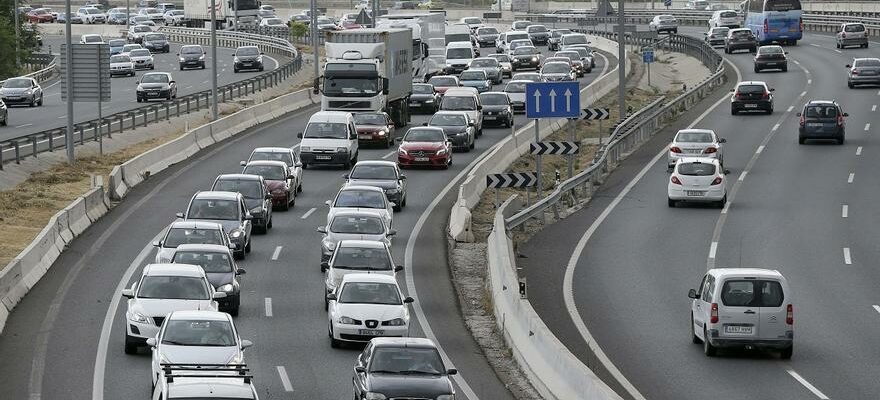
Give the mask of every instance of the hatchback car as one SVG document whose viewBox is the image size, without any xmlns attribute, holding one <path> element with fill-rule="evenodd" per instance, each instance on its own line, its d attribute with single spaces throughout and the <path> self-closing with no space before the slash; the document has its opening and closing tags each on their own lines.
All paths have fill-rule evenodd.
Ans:
<svg viewBox="0 0 880 400">
<path fill-rule="evenodd" d="M 485 92 L 480 95 L 481 102 L 483 106 L 482 112 L 484 123 L 503 126 L 508 128 L 513 126 L 514 120 L 513 111 L 510 99 L 507 93 L 503 92 Z"/>
<path fill-rule="evenodd" d="M 506 54 L 493 54 L 488 56 L 495 59 L 499 62 L 502 72 L 502 77 L 512 77 L 512 66 L 510 56 Z"/>
<path fill-rule="evenodd" d="M 436 345 L 430 339 L 420 338 L 374 338 L 368 343 L 363 351 L 358 357 L 354 368 L 353 387 L 354 399 L 367 399 L 367 393 L 373 393 L 372 398 L 405 399 L 455 399 L 457 394 L 449 376 L 457 374 L 457 369 L 446 369 Z"/>
<path fill-rule="evenodd" d="M 366 210 L 360 210 L 338 211 L 328 225 L 319 227 L 315 230 L 323 235 L 321 242 L 321 262 L 329 261 L 338 243 L 343 240 L 362 240 L 381 241 L 390 247 L 392 238 L 396 233 L 395 229 L 390 229 L 383 219 L 382 211 Z"/>
<path fill-rule="evenodd" d="M 233 255 L 228 246 L 199 244 L 181 244 L 175 251 L 171 261 L 175 264 L 181 264 L 198 265 L 203 269 L 210 284 L 215 288 L 216 292 L 221 292 L 227 295 L 218 301 L 219 310 L 237 317 L 240 306 L 240 285 L 239 276 L 247 272 L 243 269 L 239 268 L 233 259 Z"/>
<path fill-rule="evenodd" d="M 560 57 L 565 58 L 570 65 L 571 65 L 576 77 L 583 77 L 587 72 L 591 72 L 592 68 L 583 62 L 580 55 L 577 51 L 570 50 L 568 51 L 559 51 L 554 54 L 554 57 Z"/>
<path fill-rule="evenodd" d="M 678 27 L 678 20 L 674 16 L 670 15 L 658 15 L 653 18 L 651 22 L 649 22 L 649 30 L 659 33 L 665 32 L 670 33 L 677 33 Z"/>
<path fill-rule="evenodd" d="M 757 39 L 750 29 L 747 28 L 729 29 L 724 43 L 725 47 L 725 53 L 730 54 L 737 50 L 746 49 L 753 53 L 757 51 Z"/>
<path fill-rule="evenodd" d="M 542 63 L 542 57 L 538 49 L 532 46 L 520 46 L 512 52 L 512 68 L 514 72 L 520 69 L 532 69 L 539 70 Z"/>
<path fill-rule="evenodd" d="M 499 35 L 498 29 L 494 27 L 481 27 L 476 30 L 475 35 L 477 42 L 480 47 L 494 47 L 497 39 Z"/>
<path fill-rule="evenodd" d="M 329 208 L 327 216 L 327 224 L 329 225 L 333 220 L 335 215 L 343 211 L 358 211 L 362 210 L 366 211 L 373 212 L 380 216 L 389 229 L 393 224 L 393 209 L 394 205 L 386 196 L 383 189 L 375 186 L 365 186 L 345 185 L 337 193 L 334 199 L 325 201 L 325 205 Z"/>
<path fill-rule="evenodd" d="M 111 56 L 122 53 L 124 47 L 128 42 L 124 39 L 109 39 L 108 43 L 110 50 L 110 54 Z"/>
<path fill-rule="evenodd" d="M 550 35 L 548 39 L 548 50 L 553 51 L 557 51 L 561 49 L 561 39 L 563 35 L 570 34 L 573 32 L 568 29 L 550 29 Z"/>
<path fill-rule="evenodd" d="M 235 192 L 211 191 L 202 191 L 194 194 L 189 203 L 185 212 L 177 213 L 177 218 L 182 218 L 186 221 L 214 222 L 222 225 L 235 249 L 235 256 L 242 260 L 251 249 L 252 217 L 248 210 L 242 194 Z"/>
<path fill-rule="evenodd" d="M 343 240 L 338 243 L 329 261 L 321 263 L 321 272 L 326 273 L 325 282 L 324 304 L 326 311 L 328 304 L 327 295 L 336 291 L 345 275 L 356 273 L 364 273 L 384 275 L 395 277 L 397 272 L 401 271 L 403 267 L 395 264 L 389 247 L 382 242 L 359 240 Z"/>
<path fill-rule="evenodd" d="M 718 10 L 713 12 L 712 16 L 709 20 L 709 26 L 712 28 L 716 27 L 739 28 L 740 26 L 740 20 L 739 16 L 737 12 L 733 10 Z"/>
<path fill-rule="evenodd" d="M 430 77 L 427 83 L 433 85 L 434 89 L 442 96 L 448 89 L 461 86 L 459 82 L 458 77 L 449 75 L 439 75 Z"/>
<path fill-rule="evenodd" d="M 501 84 L 503 77 L 502 67 L 498 60 L 493 57 L 483 57 L 481 58 L 476 58 L 469 64 L 468 71 L 483 70 L 487 75 L 488 79 L 492 81 L 491 84 Z M 464 81 L 465 79 L 464 75 L 460 75 L 460 80 Z M 469 86 L 463 83 L 461 83 L 465 86 Z"/>
<path fill-rule="evenodd" d="M 532 82 L 536 83 L 544 81 L 539 70 L 534 72 L 523 72 L 517 73 L 512 77 L 512 81 L 523 81 Z"/>
<path fill-rule="evenodd" d="M 239 46 L 233 55 L 233 63 L 234 61 L 233 70 L 235 74 L 242 70 L 253 70 L 262 71 L 264 70 L 263 53 L 257 46 Z"/>
<path fill-rule="evenodd" d="M 472 87 L 481 93 L 490 90 L 492 86 L 492 83 L 489 79 L 486 71 L 480 69 L 470 70 L 471 69 L 461 72 L 459 79 L 461 86 L 466 87 Z"/>
<path fill-rule="evenodd" d="M 731 114 L 735 115 L 743 111 L 763 111 L 772 114 L 774 109 L 773 97 L 772 93 L 775 89 L 769 88 L 765 82 L 759 81 L 745 81 L 739 83 L 734 90 L 731 100 Z"/>
<path fill-rule="evenodd" d="M 799 123 L 798 140 L 799 144 L 804 144 L 807 139 L 831 139 L 836 140 L 839 145 L 845 143 L 845 118 L 850 115 L 844 112 L 838 103 L 832 100 L 812 100 L 804 105 L 802 112 L 796 113 L 800 118 Z"/>
<path fill-rule="evenodd" d="M 144 74 L 137 83 L 136 94 L 137 102 L 148 101 L 154 99 L 163 99 L 170 100 L 177 97 L 178 87 L 176 82 L 170 73 L 162 72 L 150 72 Z M 137 52 L 148 50 L 135 50 L 130 53 L 133 55 Z"/>
<path fill-rule="evenodd" d="M 571 64 L 566 60 L 565 62 L 559 61 L 548 62 L 543 65 L 541 69 L 541 74 L 544 81 L 551 82 L 572 81 L 576 80 L 576 75 L 572 68 Z"/>
<path fill-rule="evenodd" d="M 18 77 L 5 80 L 0 87 L 0 99 L 6 104 L 10 106 L 16 104 L 23 104 L 31 107 L 43 105 L 43 89 L 35 79 L 27 77 Z"/>
<path fill-rule="evenodd" d="M 162 239 L 152 243 L 158 249 L 155 258 L 155 263 L 170 263 L 176 249 L 179 245 L 186 244 L 213 244 L 226 246 L 230 248 L 234 248 L 222 225 L 218 223 L 197 221 L 185 221 L 179 220 L 172 223 L 166 231 Z"/>
<path fill-rule="evenodd" d="M 296 196 L 299 185 L 297 181 L 297 175 L 291 172 L 286 162 L 275 160 L 254 160 L 246 163 L 242 170 L 242 174 L 250 174 L 262 176 L 265 181 L 270 193 L 273 206 L 285 211 L 296 204 Z"/>
<path fill-rule="evenodd" d="M 880 84 L 880 58 L 855 58 L 851 63 L 846 65 L 848 69 L 847 83 L 848 87 L 852 89 L 859 85 L 875 85 Z"/>
<path fill-rule="evenodd" d="M 125 76 L 135 76 L 135 71 L 134 64 L 131 60 L 129 56 L 124 54 L 118 54 L 110 56 L 110 75 L 111 77 L 120 75 Z"/>
<path fill-rule="evenodd" d="M 534 45 L 547 45 L 549 40 L 550 35 L 550 31 L 543 25 L 529 25 L 526 29 L 526 31 L 529 35 L 529 37 Z"/>
<path fill-rule="evenodd" d="M 149 50 L 154 53 L 162 52 L 163 53 L 170 53 L 170 44 L 167 37 L 164 33 L 158 32 L 152 32 L 144 35 L 141 42 L 144 48 Z"/>
<path fill-rule="evenodd" d="M 134 65 L 136 69 L 146 69 L 155 70 L 155 64 L 154 59 L 152 54 L 149 50 L 141 48 L 133 49 L 128 52 L 128 54 Z"/>
<path fill-rule="evenodd" d="M 466 113 L 454 111 L 439 111 L 432 116 L 426 124 L 426 126 L 441 128 L 446 136 L 452 143 L 454 148 L 468 152 L 475 147 L 475 142 L 476 136 L 474 124 L 470 119 Z"/>
<path fill-rule="evenodd" d="M 405 135 L 401 138 L 401 142 L 398 149 L 398 164 L 400 168 L 419 166 L 439 167 L 446 169 L 452 165 L 452 144 L 446 136 L 442 128 L 434 127 L 414 127 L 409 129 Z"/>
<path fill-rule="evenodd" d="M 394 211 L 401 211 L 406 206 L 407 194 L 407 178 L 393 161 L 371 160 L 357 162 L 352 170 L 344 176 L 345 180 L 344 187 L 353 186 L 366 186 L 381 188 L 390 202 L 394 203 L 393 207 Z"/>
<path fill-rule="evenodd" d="M 201 45 L 185 45 L 180 48 L 178 54 L 179 70 L 183 70 L 187 68 L 195 68 L 206 69 L 206 54 Z"/>
<path fill-rule="evenodd" d="M 691 325 L 690 334 L 692 342 L 696 344 L 702 343 L 704 352 L 708 356 L 716 356 L 718 348 L 751 347 L 778 350 L 782 359 L 791 359 L 793 352 L 794 323 L 793 314 L 793 299 L 792 292 L 786 279 L 779 271 L 759 268 L 717 268 L 708 270 L 702 279 L 698 289 L 689 289 L 688 296 L 691 300 Z"/>
<path fill-rule="evenodd" d="M 710 46 L 725 45 L 725 40 L 731 28 L 725 27 L 712 27 L 708 32 L 704 33 L 705 39 Z"/>
<path fill-rule="evenodd" d="M 211 188 L 211 191 L 239 192 L 244 198 L 246 206 L 253 218 L 253 222 L 254 230 L 259 233 L 265 233 L 273 226 L 272 213 L 272 206 L 270 190 L 263 177 L 258 175 L 238 174 L 222 174 L 216 178 Z"/>
<path fill-rule="evenodd" d="M 759 47 L 754 58 L 754 72 L 757 73 L 767 69 L 777 69 L 786 72 L 788 68 L 787 58 L 786 56 L 787 52 L 780 46 L 776 45 L 768 45 Z"/>
<path fill-rule="evenodd" d="M 727 199 L 727 192 L 724 180 L 724 172 L 718 159 L 699 157 L 683 157 L 676 162 L 668 183 L 668 207 L 674 207 L 681 202 L 688 202 L 715 203 L 719 208 L 725 206 Z"/>
<path fill-rule="evenodd" d="M 433 85 L 429 83 L 413 83 L 412 88 L 412 93 L 409 99 L 409 107 L 411 112 L 421 112 L 431 114 L 439 110 L 440 100 L 440 94 L 435 89 Z"/>
<path fill-rule="evenodd" d="M 304 174 L 302 168 L 303 166 L 298 153 L 292 149 L 287 147 L 258 147 L 253 150 L 247 160 L 239 163 L 243 167 L 252 161 L 279 161 L 283 162 L 287 165 L 289 172 L 295 176 L 294 182 L 291 182 L 297 193 L 301 193 L 303 189 Z"/>
<path fill-rule="evenodd" d="M 723 165 L 723 144 L 726 143 L 726 139 L 718 137 L 713 130 L 705 129 L 684 129 L 678 131 L 669 147 L 669 151 L 667 157 L 667 164 L 670 171 L 674 166 L 677 161 L 683 158 L 694 157 L 714 158 L 719 160 L 719 164 Z"/>
<path fill-rule="evenodd" d="M 504 91 L 509 97 L 512 109 L 516 112 L 525 113 L 525 90 L 526 84 L 530 82 L 525 80 L 512 80 L 505 85 Z"/>
<path fill-rule="evenodd" d="M 394 137 L 395 126 L 390 116 L 385 112 L 360 112 L 354 113 L 354 119 L 358 136 L 359 145 L 375 144 L 387 149 L 391 147 L 394 142 Z"/>
<path fill-rule="evenodd" d="M 345 342 L 366 342 L 376 337 L 408 337 L 410 318 L 408 306 L 414 300 L 410 297 L 404 297 L 394 277 L 382 274 L 354 273 L 345 275 L 335 291 L 327 295 L 329 303 L 328 307 L 329 333 L 331 347 L 336 348 Z"/>
<path fill-rule="evenodd" d="M 841 49 L 850 46 L 856 46 L 864 48 L 868 48 L 869 45 L 867 31 L 863 23 L 842 23 L 840 26 L 836 35 L 836 48 Z"/>
</svg>

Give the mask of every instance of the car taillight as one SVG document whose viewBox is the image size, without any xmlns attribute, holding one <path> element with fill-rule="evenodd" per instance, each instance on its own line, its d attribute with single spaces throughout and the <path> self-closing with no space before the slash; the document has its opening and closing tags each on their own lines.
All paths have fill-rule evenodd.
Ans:
<svg viewBox="0 0 880 400">
<path fill-rule="evenodd" d="M 680 180 L 679 180 L 677 176 L 672 176 L 671 179 L 671 181 L 673 184 L 680 185 L 682 184 Z"/>
<path fill-rule="evenodd" d="M 837 125 L 839 126 L 843 126 L 844 124 L 844 119 L 843 115 L 838 114 L 837 119 Z"/>
<path fill-rule="evenodd" d="M 714 323 L 718 323 L 719 319 L 718 312 L 718 305 L 717 303 L 713 303 L 711 304 L 710 323 L 716 324 Z"/>
<path fill-rule="evenodd" d="M 762 99 L 765 100 L 769 100 L 770 98 L 770 92 L 766 91 L 765 91 L 762 96 Z"/>
<path fill-rule="evenodd" d="M 791 325 L 793 324 L 793 307 L 792 303 L 787 305 L 786 324 Z"/>
<path fill-rule="evenodd" d="M 802 18 L 801 17 L 799 24 L 800 33 L 801 32 L 805 31 L 804 30 L 804 23 Z"/>
<path fill-rule="evenodd" d="M 803 127 L 805 126 L 805 116 L 803 114 L 800 116 L 799 123 L 802 128 Z"/>
<path fill-rule="evenodd" d="M 717 152 L 717 148 L 713 147 L 708 147 L 704 150 L 704 154 L 710 154 L 715 153 Z"/>
<path fill-rule="evenodd" d="M 736 99 L 740 99 L 742 98 L 742 94 L 741 93 L 737 91 L 734 95 Z"/>
<path fill-rule="evenodd" d="M 859 74 L 859 70 L 858 70 L 854 68 L 850 70 L 852 75 L 857 75 Z"/>
<path fill-rule="evenodd" d="M 769 22 L 765 18 L 763 26 L 763 31 L 765 34 L 769 32 Z"/>
<path fill-rule="evenodd" d="M 717 185 L 721 184 L 722 180 L 722 177 L 718 176 L 720 177 L 716 177 L 711 183 L 711 185 Z"/>
<path fill-rule="evenodd" d="M 670 148 L 670 151 L 674 153 L 682 153 L 682 150 L 678 147 L 674 146 Z"/>
</svg>

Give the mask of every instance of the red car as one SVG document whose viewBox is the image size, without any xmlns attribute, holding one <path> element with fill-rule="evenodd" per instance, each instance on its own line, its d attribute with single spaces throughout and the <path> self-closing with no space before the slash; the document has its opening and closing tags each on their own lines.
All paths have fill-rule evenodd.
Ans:
<svg viewBox="0 0 880 400">
<path fill-rule="evenodd" d="M 29 22 L 34 23 L 50 23 L 55 21 L 55 17 L 46 9 L 36 9 L 31 11 L 26 14 Z"/>
<path fill-rule="evenodd" d="M 459 80 L 456 76 L 446 75 L 438 75 L 430 78 L 427 83 L 432 84 L 437 92 L 443 95 L 449 88 L 458 87 L 460 86 Z"/>
<path fill-rule="evenodd" d="M 390 148 L 394 141 L 393 137 L 395 125 L 388 114 L 384 112 L 362 112 L 354 114 L 354 119 L 358 136 L 358 140 L 359 144 L 376 144 L 380 145 L 384 148 Z"/>
<path fill-rule="evenodd" d="M 243 174 L 258 175 L 263 177 L 271 196 L 273 209 L 278 208 L 285 211 L 295 205 L 296 189 L 294 181 L 294 175 L 290 172 L 286 163 L 282 161 L 261 160 L 248 162 L 242 171 Z"/>
<path fill-rule="evenodd" d="M 415 127 L 409 129 L 401 141 L 398 152 L 398 165 L 402 168 L 416 166 L 439 167 L 446 170 L 452 163 L 452 143 L 448 141 L 446 136 L 441 128 L 433 127 Z"/>
</svg>

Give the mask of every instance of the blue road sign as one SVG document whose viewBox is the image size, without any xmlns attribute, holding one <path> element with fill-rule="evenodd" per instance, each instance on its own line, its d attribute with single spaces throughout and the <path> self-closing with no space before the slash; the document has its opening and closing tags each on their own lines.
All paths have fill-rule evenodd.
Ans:
<svg viewBox="0 0 880 400">
<path fill-rule="evenodd" d="M 664 0 L 664 6 L 669 7 L 672 5 L 672 0 Z"/>
<path fill-rule="evenodd" d="M 580 90 L 578 82 L 545 82 L 543 83 L 527 83 L 525 93 L 526 117 L 534 119 L 552 117 L 578 118 L 581 112 L 580 107 Z"/>
<path fill-rule="evenodd" d="M 654 52 L 652 51 L 645 51 L 641 54 L 643 55 L 643 62 L 647 64 L 655 62 L 654 61 Z"/>
</svg>

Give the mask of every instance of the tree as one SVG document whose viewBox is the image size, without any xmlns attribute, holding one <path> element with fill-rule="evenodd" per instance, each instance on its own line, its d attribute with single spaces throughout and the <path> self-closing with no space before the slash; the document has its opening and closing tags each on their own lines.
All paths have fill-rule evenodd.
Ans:
<svg viewBox="0 0 880 400">
<path fill-rule="evenodd" d="M 39 48 L 37 44 L 37 29 L 35 25 L 26 22 L 27 19 L 23 13 L 19 18 L 20 37 L 17 41 L 15 35 L 14 0 L 0 0 L 0 52 L 3 56 L 0 59 L 0 80 L 16 76 L 21 75 L 23 71 L 24 61 L 28 59 L 30 55 Z M 17 60 L 20 61 L 17 65 Z"/>
</svg>

